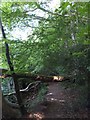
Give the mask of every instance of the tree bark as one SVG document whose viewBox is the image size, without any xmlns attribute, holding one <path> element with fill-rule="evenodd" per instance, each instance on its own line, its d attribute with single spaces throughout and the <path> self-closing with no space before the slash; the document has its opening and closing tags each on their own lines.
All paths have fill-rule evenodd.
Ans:
<svg viewBox="0 0 90 120">
<path fill-rule="evenodd" d="M 7 60 L 10 70 L 10 71 L 12 74 L 13 79 L 14 81 L 16 94 L 18 103 L 20 107 L 20 110 L 22 115 L 26 114 L 26 111 L 24 106 L 23 103 L 19 90 L 19 87 L 17 79 L 14 72 L 14 67 L 13 66 L 10 58 L 9 47 L 8 43 L 5 41 L 6 55 Z M 6 36 L 2 25 L 1 18 L 0 20 L 0 25 L 2 33 L 4 39 L 6 39 Z"/>
<path fill-rule="evenodd" d="M 22 78 L 29 78 L 31 80 L 45 82 L 60 82 L 68 80 L 70 80 L 70 77 L 68 76 L 63 77 L 65 76 L 51 76 L 37 75 L 25 73 L 19 74 L 21 73 L 15 73 L 15 76 L 17 79 Z M 3 76 L 4 78 L 13 76 L 9 74 L 7 74 Z"/>
</svg>

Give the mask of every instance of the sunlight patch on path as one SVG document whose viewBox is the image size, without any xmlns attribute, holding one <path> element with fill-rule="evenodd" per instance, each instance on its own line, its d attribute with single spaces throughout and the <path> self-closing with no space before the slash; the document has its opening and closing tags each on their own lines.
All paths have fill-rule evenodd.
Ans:
<svg viewBox="0 0 90 120">
<path fill-rule="evenodd" d="M 42 113 L 36 112 L 38 113 L 29 114 L 29 118 L 32 118 L 30 119 L 35 118 L 36 120 L 40 120 L 44 118 L 44 117 L 43 113 Z"/>
<path fill-rule="evenodd" d="M 65 102 L 65 100 L 58 99 L 54 98 L 47 98 L 47 101 L 51 101 L 52 103 L 52 101 L 61 102 Z"/>
<path fill-rule="evenodd" d="M 48 93 L 47 96 L 49 95 L 53 95 L 53 93 Z"/>
</svg>

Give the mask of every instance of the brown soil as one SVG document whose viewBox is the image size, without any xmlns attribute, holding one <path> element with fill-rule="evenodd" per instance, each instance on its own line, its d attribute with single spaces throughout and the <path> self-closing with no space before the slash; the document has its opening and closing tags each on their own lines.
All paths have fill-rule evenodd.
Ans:
<svg viewBox="0 0 90 120">
<path fill-rule="evenodd" d="M 30 113 L 28 117 L 31 118 L 37 118 L 37 120 L 44 118 L 88 118 L 88 116 L 87 109 L 85 108 L 81 108 L 81 106 L 79 102 L 77 102 L 77 100 L 79 97 L 80 93 L 78 93 L 78 91 L 74 89 L 67 88 L 67 89 L 64 88 L 61 83 L 50 83 L 48 87 L 48 91 L 46 95 L 45 96 L 45 97 L 44 101 L 36 106 L 35 105 L 35 109 L 33 109 L 31 115 Z"/>
</svg>

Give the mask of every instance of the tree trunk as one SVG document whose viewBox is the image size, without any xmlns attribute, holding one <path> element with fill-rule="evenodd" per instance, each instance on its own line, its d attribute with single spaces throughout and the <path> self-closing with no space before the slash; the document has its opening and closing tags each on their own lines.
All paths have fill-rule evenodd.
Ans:
<svg viewBox="0 0 90 120">
<path fill-rule="evenodd" d="M 5 41 L 6 55 L 7 60 L 10 70 L 10 71 L 12 74 L 12 76 L 14 81 L 16 94 L 18 103 L 20 107 L 20 110 L 22 114 L 23 115 L 27 113 L 23 104 L 23 102 L 19 91 L 19 87 L 17 79 L 14 72 L 14 68 L 11 61 L 10 56 L 10 52 L 9 54 L 10 50 L 9 52 L 9 46 L 7 42 Z M 4 39 L 6 39 L 6 36 L 2 25 L 1 18 L 0 20 L 0 25 L 2 33 Z"/>
<path fill-rule="evenodd" d="M 29 78 L 31 80 L 45 82 L 60 82 L 68 80 L 72 79 L 71 78 L 70 76 L 64 76 L 66 77 L 62 76 L 50 76 L 38 75 L 25 73 L 22 74 L 18 73 L 20 74 L 16 73 L 15 72 L 15 76 L 17 79 L 22 78 Z M 7 75 L 4 75 L 4 78 L 8 77 L 12 77 L 13 76 L 9 74 L 5 74 Z"/>
<path fill-rule="evenodd" d="M 2 116 L 2 94 L 0 90 L 0 120 L 1 120 Z M 0 84 L 0 88 L 1 90 L 1 86 Z"/>
</svg>

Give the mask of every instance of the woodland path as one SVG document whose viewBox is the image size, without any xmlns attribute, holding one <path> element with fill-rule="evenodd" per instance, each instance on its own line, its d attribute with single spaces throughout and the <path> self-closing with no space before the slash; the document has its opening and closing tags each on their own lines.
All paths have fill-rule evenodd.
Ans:
<svg viewBox="0 0 90 120">
<path fill-rule="evenodd" d="M 77 90 L 68 88 L 66 90 L 65 87 L 63 87 L 61 83 L 50 83 L 48 87 L 48 91 L 46 95 L 45 96 L 44 102 L 39 104 L 39 105 L 36 106 L 34 110 L 33 110 L 31 115 L 29 117 L 33 118 L 32 117 L 37 118 L 37 120 L 41 119 L 42 118 L 86 118 L 88 117 L 87 110 L 85 109 L 81 109 L 79 104 L 81 103 L 77 102 L 77 100 L 79 96 L 79 94 Z"/>
</svg>

